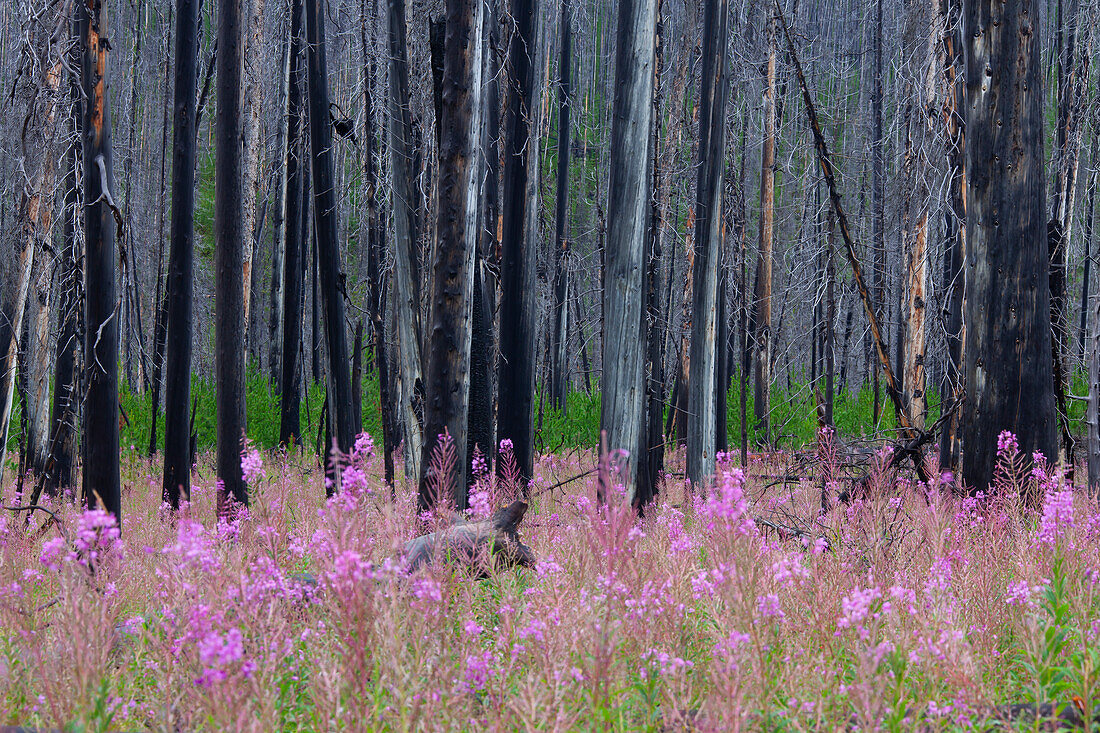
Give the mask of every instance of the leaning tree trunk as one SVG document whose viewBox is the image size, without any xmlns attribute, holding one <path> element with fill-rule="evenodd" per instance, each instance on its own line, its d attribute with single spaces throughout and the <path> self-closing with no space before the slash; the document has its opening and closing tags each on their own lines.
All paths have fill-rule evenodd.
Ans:
<svg viewBox="0 0 1100 733">
<path fill-rule="evenodd" d="M 172 187 L 169 264 L 166 289 L 167 321 L 165 372 L 165 443 L 162 494 L 164 499 L 173 509 L 190 500 L 191 434 L 189 417 L 193 319 L 194 199 L 197 142 L 196 138 L 197 86 L 201 0 L 180 0 L 177 5 L 173 108 Z"/>
<path fill-rule="evenodd" d="M 443 501 L 462 511 L 467 508 L 467 433 L 471 330 L 475 260 L 479 242 L 478 215 L 477 154 L 481 116 L 483 3 L 478 0 L 447 0 L 442 120 L 438 162 L 436 259 L 433 264 L 431 322 L 425 373 L 425 430 L 417 508 L 426 510 Z M 449 453 L 455 459 L 453 466 L 432 458 Z M 437 467 L 448 471 L 442 475 L 434 473 Z"/>
<path fill-rule="evenodd" d="M 415 168 L 412 156 L 413 133 L 409 105 L 408 59 L 404 0 L 389 0 L 388 23 L 390 120 L 389 131 L 394 229 L 394 281 L 393 288 L 399 363 L 399 379 L 396 392 L 400 400 L 398 414 L 402 422 L 405 448 L 405 473 L 407 478 L 419 481 L 422 438 L 419 398 L 421 391 L 421 368 L 419 310 L 419 276 L 415 251 L 417 235 L 417 194 L 413 181 Z"/>
<path fill-rule="evenodd" d="M 774 19 L 768 21 L 768 57 L 766 75 L 764 106 L 764 139 L 762 147 L 761 186 L 760 246 L 753 305 L 754 339 L 754 416 L 758 430 L 762 431 L 765 445 L 770 443 L 770 395 L 772 351 L 771 329 L 772 325 L 772 274 L 774 227 L 774 178 L 776 135 L 776 28 Z"/>
<path fill-rule="evenodd" d="M 567 301 L 569 246 L 568 218 L 569 214 L 570 119 L 571 94 L 572 36 L 571 0 L 562 0 L 560 21 L 561 47 L 559 61 L 559 102 L 557 154 L 557 183 L 555 225 L 555 249 L 557 254 L 554 284 L 554 300 L 553 329 L 551 335 L 551 368 L 550 389 L 551 405 L 565 414 L 568 389 L 568 314 Z"/>
<path fill-rule="evenodd" d="M 999 433 L 1007 429 L 1016 433 L 1021 454 L 1029 458 L 1035 450 L 1053 459 L 1058 446 L 1051 360 L 1050 297 L 1045 223 L 1046 215 L 1043 144 L 1043 79 L 1038 41 L 1039 7 L 1031 0 L 978 0 L 964 4 L 964 27 L 975 31 L 967 33 L 967 272 L 964 309 L 966 328 L 965 380 L 968 396 L 962 407 L 963 479 L 972 490 L 987 491 L 992 481 Z"/>
<path fill-rule="evenodd" d="M 215 89 L 218 101 L 215 120 L 215 149 L 214 256 L 216 299 L 215 324 L 215 374 L 217 382 L 217 476 L 221 482 L 218 494 L 218 516 L 228 516 L 233 510 L 231 502 L 247 505 L 247 487 L 243 478 L 240 459 L 246 424 L 245 373 L 246 332 L 244 290 L 244 251 L 246 239 L 251 233 L 244 226 L 242 197 L 244 193 L 243 162 L 244 117 L 242 108 L 243 46 L 242 0 L 218 0 L 219 19 L 217 31 L 218 59 Z"/>
<path fill-rule="evenodd" d="M 92 0 L 81 0 L 80 36 L 82 47 L 81 74 L 84 103 L 82 124 L 85 249 L 85 381 L 86 385 L 83 480 L 83 499 L 88 507 L 99 507 L 113 514 L 121 528 L 121 500 L 119 462 L 118 332 L 116 274 L 117 261 L 116 230 L 122 216 L 114 202 L 111 133 L 107 89 L 109 37 L 106 5 Z"/>
<path fill-rule="evenodd" d="M 306 0 L 306 17 L 309 87 L 309 110 L 313 181 L 317 272 L 324 313 L 324 324 L 328 362 L 326 373 L 329 398 L 329 416 L 337 450 L 345 454 L 351 451 L 357 431 L 350 378 L 341 259 L 338 240 L 337 204 L 334 173 L 332 128 L 329 122 L 328 79 L 324 22 L 324 15 L 319 10 L 319 0 Z"/>
<path fill-rule="evenodd" d="M 717 321 L 718 277 L 722 218 L 724 159 L 726 132 L 726 68 L 725 55 L 728 8 L 726 0 L 706 0 L 704 7 L 703 67 L 700 88 L 699 164 L 698 169 L 696 217 L 694 232 L 694 263 L 687 444 L 687 475 L 693 486 L 702 487 L 714 473 L 716 441 L 716 374 L 715 351 L 718 345 L 716 330 L 726 325 Z M 769 63 L 769 78 L 774 81 L 774 52 Z"/>
<path fill-rule="evenodd" d="M 537 247 L 533 231 L 535 202 L 531 195 L 537 175 L 537 126 L 533 123 L 540 103 L 536 93 L 539 52 L 537 48 L 537 4 L 532 0 L 510 0 L 511 21 L 515 26 L 508 49 L 509 91 L 505 114 L 504 164 L 502 186 L 503 199 L 501 249 L 500 352 L 498 394 L 498 440 L 511 440 L 521 476 L 525 483 L 532 477 L 534 450 L 533 405 L 536 363 L 537 289 L 536 285 Z M 498 462 L 498 471 L 503 470 L 503 464 Z"/>
<path fill-rule="evenodd" d="M 631 465 L 642 448 L 641 429 L 643 412 L 645 339 L 630 336 L 637 333 L 642 322 L 642 292 L 650 209 L 649 204 L 650 140 L 652 119 L 653 69 L 655 57 L 656 0 L 624 0 L 619 4 L 618 16 L 610 180 L 608 196 L 608 236 L 604 259 L 605 280 L 603 290 L 604 328 L 601 391 L 601 427 L 609 451 L 628 451 Z M 634 471 L 627 473 L 628 499 L 633 502 L 636 489 Z M 605 501 L 608 487 L 600 486 L 600 499 Z"/>
<path fill-rule="evenodd" d="M 304 86 L 302 21 L 304 0 L 291 0 L 291 42 L 289 68 L 286 177 L 286 241 L 283 262 L 283 303 L 281 308 L 283 320 L 280 365 L 280 445 L 303 444 L 300 423 L 300 396 L 302 377 L 301 339 L 304 296 L 304 245 L 307 240 L 308 200 L 305 192 L 308 169 L 305 165 L 304 116 L 302 90 Z"/>
</svg>

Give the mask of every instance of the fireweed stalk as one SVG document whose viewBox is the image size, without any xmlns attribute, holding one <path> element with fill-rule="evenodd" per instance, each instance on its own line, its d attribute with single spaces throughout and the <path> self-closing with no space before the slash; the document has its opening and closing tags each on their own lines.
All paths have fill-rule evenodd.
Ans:
<svg viewBox="0 0 1100 733">
<path fill-rule="evenodd" d="M 401 570 L 400 547 L 418 531 L 415 486 L 397 485 L 393 501 L 372 442 L 364 435 L 343 460 L 343 490 L 328 501 L 314 457 L 244 451 L 241 464 L 252 488 L 252 504 L 229 521 L 215 522 L 215 483 L 209 457 L 200 457 L 189 504 L 176 514 L 162 507 L 155 467 L 133 453 L 126 456 L 126 534 L 120 537 L 109 516 L 57 502 L 58 525 L 11 514 L 0 517 L 0 723 L 48 728 L 306 731 L 341 729 L 656 729 L 690 724 L 701 730 L 880 728 L 981 729 L 996 705 L 1031 701 L 1071 704 L 1069 695 L 1093 702 L 1098 686 L 1100 594 L 1100 509 L 1043 461 L 1024 460 L 1007 433 L 990 496 L 960 497 L 950 475 L 923 486 L 888 469 L 888 455 L 880 454 L 862 493 L 822 508 L 821 476 L 829 476 L 831 495 L 847 487 L 840 465 L 817 466 L 801 483 L 769 488 L 767 478 L 792 466 L 785 456 L 754 456 L 746 469 L 725 455 L 710 486 L 685 487 L 682 454 L 671 453 L 660 502 L 637 520 L 623 489 L 625 460 L 606 461 L 607 504 L 596 503 L 597 475 L 539 492 L 597 464 L 591 452 L 548 456 L 535 464 L 532 505 L 520 529 L 538 559 L 533 569 L 495 571 L 487 580 L 453 567 L 430 566 L 409 577 Z M 486 456 L 474 456 L 471 516 L 480 516 L 515 497 L 509 445 L 494 457 L 506 468 L 498 481 Z M 1061 643 L 1043 645 L 1053 624 Z M 436 510 L 433 525 L 450 521 L 446 510 Z"/>
</svg>

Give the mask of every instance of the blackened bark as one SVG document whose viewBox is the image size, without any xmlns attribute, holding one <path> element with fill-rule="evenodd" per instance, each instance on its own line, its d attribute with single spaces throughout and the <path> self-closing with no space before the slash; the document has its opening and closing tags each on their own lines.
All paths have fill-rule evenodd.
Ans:
<svg viewBox="0 0 1100 733">
<path fill-rule="evenodd" d="M 533 406 L 536 359 L 535 349 L 537 252 L 528 228 L 534 202 L 529 200 L 529 176 L 534 175 L 533 133 L 532 122 L 539 101 L 534 93 L 537 61 L 537 4 L 532 0 L 510 0 L 509 5 L 514 26 L 508 52 L 508 93 L 504 123 L 505 133 L 502 189 L 503 197 L 501 251 L 500 347 L 497 439 L 510 439 L 520 472 L 525 482 L 532 476 L 534 451 Z"/>
<path fill-rule="evenodd" d="M 89 508 L 99 507 L 113 514 L 121 527 L 121 493 L 119 469 L 118 334 L 116 274 L 118 253 L 116 244 L 117 220 L 122 217 L 114 203 L 111 133 L 107 88 L 109 37 L 106 5 L 89 0 L 81 0 L 80 35 L 82 46 L 81 73 L 83 96 L 86 101 L 82 109 L 85 250 L 85 352 L 87 390 L 84 408 L 85 412 L 83 487 L 83 500 Z"/>
<path fill-rule="evenodd" d="M 280 444 L 287 446 L 294 444 L 302 445 L 300 422 L 301 362 L 300 353 L 304 287 L 304 245 L 307 236 L 308 202 L 305 191 L 308 169 L 305 165 L 304 122 L 302 91 L 304 84 L 304 72 L 302 62 L 302 0 L 291 0 L 291 40 L 287 114 L 286 207 L 286 242 L 283 263 L 283 316 L 281 358 L 280 413 Z"/>
<path fill-rule="evenodd" d="M 244 51 L 242 0 L 219 0 L 217 38 L 219 54 L 215 85 L 218 102 L 215 115 L 215 144 L 214 261 L 217 298 L 215 306 L 215 371 L 217 383 L 217 474 L 221 483 L 218 495 L 218 515 L 227 516 L 232 510 L 231 503 L 248 504 L 248 495 L 240 460 L 246 424 L 245 381 L 246 332 L 244 298 L 244 258 L 245 238 L 251 234 L 244 227 L 242 199 L 244 193 L 242 84 Z"/>
<path fill-rule="evenodd" d="M 329 103 L 324 14 L 319 11 L 319 0 L 306 0 L 306 17 L 309 85 L 309 110 L 314 200 L 317 275 L 323 309 L 326 352 L 328 359 L 326 374 L 330 405 L 329 413 L 337 448 L 342 453 L 350 453 L 357 431 L 352 397 L 345 315 L 343 275 L 338 239 L 337 204 L 334 173 L 332 127 L 329 123 Z"/>
<path fill-rule="evenodd" d="M 196 103 L 199 43 L 200 0 L 182 0 L 178 4 L 176 19 L 175 68 L 173 115 L 172 189 L 169 262 L 166 289 L 167 312 L 165 354 L 165 442 L 162 498 L 174 509 L 190 498 L 190 439 L 189 418 L 192 347 L 192 308 L 196 147 Z"/>
<path fill-rule="evenodd" d="M 550 391 L 551 406 L 566 413 L 568 385 L 568 310 L 566 302 L 568 281 L 569 239 L 568 221 L 569 204 L 570 130 L 572 43 L 571 0 L 562 0 L 560 23 L 561 46 L 559 61 L 557 168 L 555 227 L 556 266 L 554 284 L 553 328 L 551 334 L 551 362 Z"/>
<path fill-rule="evenodd" d="M 475 257 L 479 241 L 478 214 L 477 157 L 480 123 L 482 7 L 480 0 L 446 0 L 445 64 L 442 86 L 442 134 L 440 139 L 436 258 L 432 280 L 431 323 L 425 372 L 425 436 L 417 506 L 423 511 L 444 500 L 459 510 L 466 509 L 469 467 L 466 456 L 471 332 Z M 442 464 L 432 460 L 434 452 L 444 450 L 442 444 L 445 435 L 452 441 L 455 463 L 451 476 L 433 473 Z"/>
<path fill-rule="evenodd" d="M 1040 61 L 1039 10 L 1032 0 L 980 0 L 964 4 L 964 26 L 967 30 L 967 193 L 966 274 L 964 313 L 966 328 L 965 379 L 968 395 L 962 409 L 963 479 L 972 490 L 987 490 L 992 482 L 999 431 L 1012 430 L 1017 434 L 1021 455 L 1029 457 L 1036 450 L 1053 459 L 1058 446 L 1051 362 L 1050 296 L 1047 252 L 1042 109 L 1044 84 Z"/>
</svg>

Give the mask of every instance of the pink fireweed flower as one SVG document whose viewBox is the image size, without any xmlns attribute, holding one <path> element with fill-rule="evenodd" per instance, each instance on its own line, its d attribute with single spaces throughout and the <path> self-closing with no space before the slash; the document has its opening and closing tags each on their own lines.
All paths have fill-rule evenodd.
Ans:
<svg viewBox="0 0 1100 733">
<path fill-rule="evenodd" d="M 342 475 L 342 485 L 345 492 L 350 495 L 368 494 L 371 492 L 366 473 L 355 465 L 350 465 L 344 468 Z"/>
<path fill-rule="evenodd" d="M 263 479 L 265 475 L 262 456 L 258 450 L 246 447 L 241 454 L 241 464 L 242 476 L 245 482 L 249 484 L 253 484 Z"/>
<path fill-rule="evenodd" d="M 710 519 L 707 529 L 714 529 L 720 521 L 737 533 L 748 536 L 757 534 L 755 524 L 749 513 L 743 490 L 745 479 L 744 472 L 738 468 L 723 473 L 703 508 L 703 515 Z"/>
<path fill-rule="evenodd" d="M 1044 544 L 1053 545 L 1064 535 L 1066 530 L 1073 527 L 1075 522 L 1072 490 L 1049 491 L 1045 496 L 1038 534 L 1039 541 Z"/>
<path fill-rule="evenodd" d="M 1007 430 L 1002 432 L 998 435 L 997 444 L 997 449 L 999 458 L 1002 454 L 1009 453 L 1015 454 L 1018 450 L 1018 441 L 1016 435 L 1012 432 Z"/>
<path fill-rule="evenodd" d="M 470 493 L 469 499 L 470 505 L 469 512 L 476 517 L 489 517 L 492 513 L 492 509 L 490 495 L 488 489 L 480 483 Z"/>
<path fill-rule="evenodd" d="M 462 687 L 468 692 L 484 691 L 489 681 L 497 673 L 494 668 L 492 655 L 490 651 L 485 651 L 481 654 L 467 656 L 465 660 L 465 673 Z"/>
<path fill-rule="evenodd" d="M 866 622 L 877 620 L 890 611 L 890 601 L 882 601 L 882 591 L 875 586 L 863 589 L 857 589 L 841 600 L 842 615 L 837 620 L 838 631 L 836 635 L 840 635 L 840 629 L 852 628 L 857 631 L 861 639 L 866 640 L 870 637 L 869 630 L 865 627 Z"/>
<path fill-rule="evenodd" d="M 199 642 L 198 647 L 200 662 L 205 668 L 195 684 L 204 687 L 209 687 L 228 678 L 231 665 L 241 661 L 244 657 L 243 635 L 239 629 L 233 628 L 223 635 L 213 631 L 205 635 Z M 250 675 L 253 665 L 246 664 L 241 667 L 246 677 Z"/>
<path fill-rule="evenodd" d="M 73 539 L 75 554 L 74 559 L 86 566 L 92 566 L 100 559 L 120 546 L 120 532 L 114 516 L 107 512 L 99 509 L 85 510 L 79 517 L 76 534 Z"/>
<path fill-rule="evenodd" d="M 358 435 L 355 441 L 352 454 L 353 460 L 368 460 L 374 457 L 375 451 L 374 440 L 368 433 L 364 432 Z"/>
<path fill-rule="evenodd" d="M 1043 586 L 1038 585 L 1034 586 L 1030 586 L 1027 581 L 1021 580 L 1008 585 L 1005 595 L 1005 601 L 1007 605 L 1028 608 L 1034 608 L 1036 604 L 1034 596 L 1042 592 Z"/>
<path fill-rule="evenodd" d="M 49 569 L 55 571 L 60 570 L 62 563 L 66 559 L 66 541 L 60 537 L 56 537 L 43 543 L 42 549 L 40 555 L 40 562 Z"/>
<path fill-rule="evenodd" d="M 779 598 L 777 594 L 765 594 L 758 599 L 758 612 L 762 618 L 780 620 L 784 619 L 785 615 L 782 609 Z"/>
</svg>

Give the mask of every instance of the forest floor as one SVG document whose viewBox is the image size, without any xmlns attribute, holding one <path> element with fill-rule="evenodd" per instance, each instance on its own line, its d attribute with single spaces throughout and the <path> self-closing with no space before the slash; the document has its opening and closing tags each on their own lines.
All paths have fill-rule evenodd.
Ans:
<svg viewBox="0 0 1100 733">
<path fill-rule="evenodd" d="M 0 723 L 91 730 L 635 730 L 1036 729 L 1028 710 L 1076 721 L 1093 716 L 1100 690 L 1100 507 L 1044 470 L 1027 470 L 1006 440 L 994 499 L 954 497 L 950 475 L 931 487 L 883 470 L 885 453 L 870 460 L 867 491 L 847 505 L 836 501 L 844 482 L 827 486 L 828 513 L 821 514 L 821 475 L 852 472 L 830 453 L 753 455 L 746 472 L 723 459 L 711 489 L 689 494 L 680 475 L 683 457 L 673 453 L 661 500 L 638 521 L 619 490 L 605 508 L 596 507 L 594 474 L 547 491 L 548 487 L 594 468 L 596 456 L 580 450 L 540 457 L 521 537 L 537 556 L 534 568 L 502 569 L 483 579 L 440 563 L 410 575 L 401 569 L 400 548 L 418 532 L 414 493 L 405 486 L 392 498 L 372 449 L 364 442 L 345 473 L 345 492 L 325 501 L 322 472 L 313 456 L 251 453 L 244 463 L 251 479 L 252 505 L 231 522 L 216 522 L 212 458 L 200 456 L 190 506 L 174 516 L 161 507 L 157 465 L 128 452 L 124 465 L 124 519 L 121 539 L 111 517 L 58 501 L 24 527 L 25 511 L 0 516 Z M 481 477 L 471 491 L 474 515 L 513 499 L 514 485 Z M 1020 499 L 1033 489 L 1041 497 L 1033 509 Z"/>
</svg>

